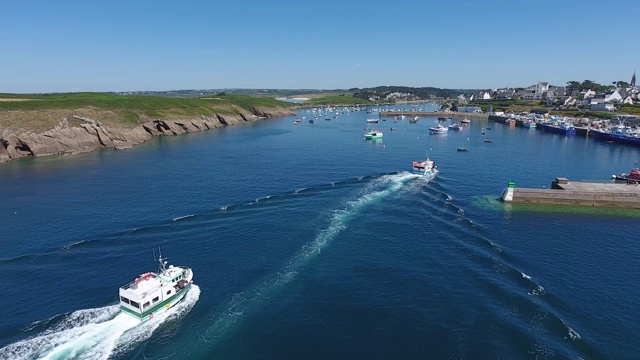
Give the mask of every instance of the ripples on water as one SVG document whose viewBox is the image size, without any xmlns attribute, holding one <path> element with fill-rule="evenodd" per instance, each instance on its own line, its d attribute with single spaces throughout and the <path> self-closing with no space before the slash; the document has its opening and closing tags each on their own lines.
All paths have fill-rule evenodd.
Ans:
<svg viewBox="0 0 640 360">
<path fill-rule="evenodd" d="M 102 169 L 85 156 L 75 183 L 68 172 L 47 174 L 56 182 L 66 179 L 73 185 L 53 194 L 39 188 L 39 172 L 15 178 L 14 192 L 4 191 L 9 207 L 0 216 L 13 221 L 3 246 L 0 271 L 13 274 L 19 291 L 0 303 L 3 309 L 15 309 L 0 320 L 1 359 L 68 358 L 284 358 L 382 357 L 387 358 L 623 358 L 631 352 L 638 325 L 623 319 L 640 310 L 638 290 L 628 287 L 639 252 L 624 237 L 633 226 L 633 219 L 602 215 L 508 210 L 495 201 L 507 177 L 523 184 L 545 183 L 562 168 L 581 174 L 581 162 L 560 154 L 542 175 L 534 173 L 549 163 L 547 153 L 577 145 L 576 159 L 587 153 L 598 165 L 632 156 L 626 151 L 610 152 L 600 144 L 492 126 L 493 144 L 485 145 L 479 135 L 482 124 L 475 123 L 463 133 L 429 138 L 422 124 L 392 124 L 399 129 L 385 137 L 383 147 L 360 140 L 366 114 L 349 114 L 326 123 L 290 128 L 289 119 L 256 125 L 252 128 L 188 135 L 177 152 L 168 138 L 138 154 L 134 148 L 121 160 L 118 152 L 102 154 L 109 160 Z M 117 312 L 117 287 L 152 266 L 151 250 L 159 245 L 174 264 L 193 266 L 197 285 L 174 314 L 136 328 Z M 423 157 L 426 150 L 438 163 L 441 173 L 436 178 L 422 178 L 403 171 L 411 160 Z M 31 190 L 34 196 L 49 196 L 50 202 L 19 208 Z M 90 193 L 99 184 L 94 203 L 75 194 Z M 128 174 L 112 178 L 113 184 L 101 180 L 107 173 Z M 204 154 L 198 158 L 180 157 L 180 152 Z M 145 178 L 146 171 L 158 172 L 165 177 Z M 455 148 L 464 144 L 470 153 L 455 153 Z M 500 148 L 515 138 L 519 147 Z M 545 159 L 528 158 L 533 148 Z M 34 189 L 21 190 L 24 181 L 34 183 Z M 33 276 L 38 273 L 48 273 L 46 280 Z M 238 161 L 246 172 L 238 175 Z"/>
</svg>

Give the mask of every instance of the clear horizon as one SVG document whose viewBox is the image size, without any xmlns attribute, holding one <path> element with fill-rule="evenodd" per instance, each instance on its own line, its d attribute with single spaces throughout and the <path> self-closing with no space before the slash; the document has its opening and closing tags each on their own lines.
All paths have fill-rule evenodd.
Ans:
<svg viewBox="0 0 640 360">
<path fill-rule="evenodd" d="M 132 2 L 118 0 L 94 3 L 79 1 L 34 2 L 28 1 L 0 3 L 0 30 L 5 36 L 0 64 L 0 93 L 99 92 L 155 91 L 221 89 L 298 89 L 331 90 L 384 86 L 433 87 L 453 89 L 492 89 L 504 87 L 525 87 L 543 80 L 559 87 L 568 82 L 590 80 L 605 85 L 615 81 L 628 81 L 640 63 L 640 52 L 626 28 L 637 22 L 640 3 L 624 0 L 608 7 L 595 0 L 523 3 L 501 0 L 487 4 L 465 0 L 415 2 L 403 0 L 392 3 L 374 0 L 344 3 L 333 0 L 310 4 L 286 0 L 273 4 L 250 0 L 216 4 L 200 1 L 181 4 L 168 0 Z"/>
</svg>

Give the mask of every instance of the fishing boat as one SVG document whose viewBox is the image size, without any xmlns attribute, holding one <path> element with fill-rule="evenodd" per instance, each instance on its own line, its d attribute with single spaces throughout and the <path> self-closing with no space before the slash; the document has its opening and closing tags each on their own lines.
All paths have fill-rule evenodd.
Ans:
<svg viewBox="0 0 640 360">
<path fill-rule="evenodd" d="M 438 125 L 436 126 L 430 127 L 429 130 L 431 134 L 441 134 L 446 133 L 448 132 L 448 128 L 440 125 Z"/>
<path fill-rule="evenodd" d="M 536 129 L 537 125 L 535 121 L 531 120 L 527 120 L 523 122 L 523 127 L 526 128 L 532 129 Z"/>
<path fill-rule="evenodd" d="M 516 126 L 516 121 L 517 123 L 516 119 L 511 118 L 507 120 L 506 123 L 509 126 Z"/>
<path fill-rule="evenodd" d="M 383 134 L 381 130 L 373 130 L 365 134 L 364 137 L 365 140 L 380 139 L 383 137 Z"/>
<path fill-rule="evenodd" d="M 567 135 L 571 135 L 576 134 L 576 130 L 572 123 L 568 121 L 564 121 L 560 120 L 560 121 L 545 123 L 544 122 L 542 126 L 544 131 L 549 132 L 562 134 Z"/>
<path fill-rule="evenodd" d="M 412 173 L 425 176 L 434 175 L 438 172 L 434 161 L 429 159 L 428 155 L 424 161 L 413 161 L 412 166 Z"/>
<path fill-rule="evenodd" d="M 639 170 L 638 165 L 637 161 L 634 165 L 634 166 L 630 172 L 628 173 L 622 173 L 618 175 L 612 175 L 613 180 L 632 182 L 640 182 L 640 168 Z"/>
<path fill-rule="evenodd" d="M 637 129 L 622 125 L 619 125 L 609 130 L 591 130 L 588 134 L 592 134 L 595 139 L 606 141 L 611 141 L 615 142 L 631 144 L 636 145 L 640 145 L 640 135 L 639 137 Z"/>
<path fill-rule="evenodd" d="M 179 266 L 167 265 L 167 260 L 160 255 L 158 259 L 158 271 L 141 274 L 132 281 L 119 289 L 120 308 L 121 312 L 132 316 L 140 321 L 144 321 L 151 318 L 156 314 L 167 310 L 182 300 L 190 288 L 193 282 L 193 270 L 187 267 Z"/>
<path fill-rule="evenodd" d="M 451 130 L 458 131 L 462 130 L 462 126 L 459 124 L 453 124 L 448 126 L 448 128 Z"/>
</svg>

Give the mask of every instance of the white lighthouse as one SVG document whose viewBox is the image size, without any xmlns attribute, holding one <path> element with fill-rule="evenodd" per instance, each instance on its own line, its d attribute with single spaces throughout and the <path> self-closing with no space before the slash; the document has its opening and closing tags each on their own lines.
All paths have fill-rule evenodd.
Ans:
<svg viewBox="0 0 640 360">
<path fill-rule="evenodd" d="M 515 187 L 515 182 L 514 182 L 510 180 L 509 179 L 507 188 L 504 189 L 502 197 L 502 201 L 506 202 L 510 202 L 513 201 L 513 194 Z"/>
</svg>

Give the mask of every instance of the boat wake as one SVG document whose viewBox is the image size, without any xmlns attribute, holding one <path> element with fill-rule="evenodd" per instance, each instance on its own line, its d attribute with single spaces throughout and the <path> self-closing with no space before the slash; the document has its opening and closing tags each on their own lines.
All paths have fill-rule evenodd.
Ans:
<svg viewBox="0 0 640 360">
<path fill-rule="evenodd" d="M 261 304 L 277 294 L 278 290 L 284 285 L 292 281 L 297 275 L 299 270 L 322 252 L 365 208 L 381 201 L 400 191 L 408 183 L 415 179 L 424 177 L 406 172 L 394 174 L 383 175 L 370 181 L 355 199 L 347 200 L 344 205 L 332 211 L 327 226 L 318 232 L 314 239 L 303 245 L 287 264 L 283 266 L 275 273 L 253 288 L 243 292 L 234 294 L 226 309 L 214 316 L 210 323 L 214 324 L 203 333 L 202 340 L 206 342 L 216 342 L 230 332 L 235 324 L 239 323 L 248 314 L 256 311 Z"/>
<path fill-rule="evenodd" d="M 24 332 L 31 332 L 45 326 L 51 326 L 32 337 L 9 345 L 0 349 L 0 359 L 22 360 L 33 359 L 107 359 L 111 356 L 121 355 L 147 340 L 160 325 L 169 321 L 174 321 L 186 315 L 199 299 L 200 291 L 198 286 L 192 285 L 191 290 L 187 293 L 182 301 L 167 311 L 160 313 L 153 318 L 143 323 L 126 314 L 120 314 L 119 305 L 114 305 L 101 308 L 79 310 L 64 316 L 60 319 L 53 319 L 37 322 L 28 327 Z"/>
</svg>

